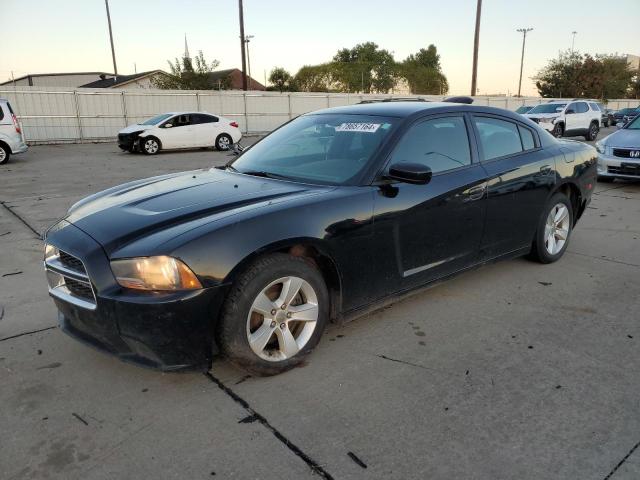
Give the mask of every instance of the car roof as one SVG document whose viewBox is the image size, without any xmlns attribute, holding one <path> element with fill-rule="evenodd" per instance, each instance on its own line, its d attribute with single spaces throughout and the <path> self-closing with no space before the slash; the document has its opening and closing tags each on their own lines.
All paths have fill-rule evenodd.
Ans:
<svg viewBox="0 0 640 480">
<path fill-rule="evenodd" d="M 421 113 L 450 113 L 458 111 L 465 111 L 473 113 L 478 113 L 495 114 L 514 119 L 518 121 L 522 121 L 523 117 L 513 111 L 500 108 L 477 105 L 446 102 L 430 102 L 403 101 L 399 102 L 389 102 L 358 104 L 328 108 L 307 113 L 306 115 L 341 114 L 380 116 L 403 118 L 409 117 Z"/>
</svg>

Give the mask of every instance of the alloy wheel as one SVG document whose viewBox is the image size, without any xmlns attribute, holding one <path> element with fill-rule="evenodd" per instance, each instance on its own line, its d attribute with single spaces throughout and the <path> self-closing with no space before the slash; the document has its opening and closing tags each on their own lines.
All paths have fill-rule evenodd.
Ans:
<svg viewBox="0 0 640 480">
<path fill-rule="evenodd" d="M 149 139 L 145 141 L 144 146 L 145 151 L 150 154 L 153 154 L 157 152 L 159 147 L 157 142 L 153 139 Z"/>
<path fill-rule="evenodd" d="M 0 163 L 3 163 L 6 159 L 7 155 L 5 150 L 3 149 L 5 148 L 0 147 Z"/>
<path fill-rule="evenodd" d="M 570 229 L 571 221 L 568 208 L 564 203 L 557 203 L 551 210 L 547 218 L 545 226 L 545 248 L 550 255 L 557 255 L 563 248 L 568 238 Z"/>
<path fill-rule="evenodd" d="M 315 331 L 318 320 L 319 310 L 316 292 L 308 282 L 301 278 L 293 276 L 288 276 L 273 281 L 262 290 L 253 301 L 247 318 L 246 331 L 248 341 L 252 351 L 262 359 L 273 362 L 286 360 L 294 356 L 305 347 Z"/>
<path fill-rule="evenodd" d="M 218 140 L 218 148 L 221 150 L 228 150 L 231 143 L 229 138 L 226 136 L 221 136 Z"/>
</svg>

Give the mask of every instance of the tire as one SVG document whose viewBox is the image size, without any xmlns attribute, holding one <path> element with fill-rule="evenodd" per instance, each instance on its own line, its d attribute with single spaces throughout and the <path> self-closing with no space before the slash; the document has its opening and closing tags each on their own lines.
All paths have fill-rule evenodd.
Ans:
<svg viewBox="0 0 640 480">
<path fill-rule="evenodd" d="M 219 135 L 218 136 L 215 141 L 215 146 L 216 150 L 220 151 L 224 151 L 229 150 L 230 147 L 233 143 L 231 136 L 225 133 Z"/>
<path fill-rule="evenodd" d="M 607 120 L 603 121 L 603 124 L 604 128 L 608 128 L 609 126 L 609 122 L 610 121 Z"/>
<path fill-rule="evenodd" d="M 553 131 L 551 132 L 553 136 L 557 138 L 561 138 L 563 136 L 564 132 L 564 125 L 561 123 L 559 123 L 555 125 Z"/>
<path fill-rule="evenodd" d="M 158 153 L 161 149 L 161 144 L 159 140 L 155 137 L 150 136 L 146 137 L 140 139 L 140 147 L 142 152 L 148 155 L 154 155 Z"/>
<path fill-rule="evenodd" d="M 557 192 L 549 200 L 540 218 L 530 253 L 530 258 L 543 264 L 553 263 L 562 257 L 568 245 L 573 226 L 573 214 L 571 202 L 563 193 Z M 554 217 L 560 220 L 556 223 L 560 228 L 556 228 L 556 224 L 553 220 Z M 561 237 L 565 238 L 560 246 Z M 562 209 L 564 209 L 565 215 L 561 214 Z M 553 243 L 549 242 L 553 235 Z M 557 217 L 560 213 L 561 217 Z"/>
<path fill-rule="evenodd" d="M 615 179 L 614 177 L 600 176 L 598 176 L 597 181 L 600 183 L 612 183 Z"/>
<path fill-rule="evenodd" d="M 588 133 L 584 136 L 585 140 L 590 141 L 595 141 L 597 138 L 599 132 L 599 128 L 598 123 L 594 121 L 590 125 Z"/>
<path fill-rule="evenodd" d="M 9 160 L 11 153 L 9 149 L 6 145 L 0 143 L 0 165 L 2 164 L 6 164 Z"/>
<path fill-rule="evenodd" d="M 235 281 L 223 306 L 217 329 L 217 341 L 223 355 L 235 364 L 253 374 L 262 376 L 279 374 L 299 365 L 318 343 L 329 319 L 329 295 L 323 278 L 319 270 L 304 258 L 278 253 L 261 257 L 248 267 Z M 288 306 L 282 296 L 289 292 L 291 285 L 299 293 L 293 297 Z M 304 309 L 304 304 L 309 306 L 305 311 L 306 321 L 296 320 L 296 307 Z"/>
</svg>

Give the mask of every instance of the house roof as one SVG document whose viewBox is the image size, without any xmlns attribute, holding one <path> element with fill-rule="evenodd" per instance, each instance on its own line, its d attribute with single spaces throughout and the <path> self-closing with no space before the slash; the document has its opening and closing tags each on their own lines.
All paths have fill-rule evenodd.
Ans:
<svg viewBox="0 0 640 480">
<path fill-rule="evenodd" d="M 237 68 L 232 68 L 230 69 L 225 69 L 212 72 L 209 73 L 209 77 L 214 84 L 219 81 L 225 80 L 232 74 L 236 72 L 241 75 L 242 71 Z M 249 85 L 256 86 L 263 88 L 266 88 L 254 78 L 247 76 L 247 80 L 249 83 Z"/>
<path fill-rule="evenodd" d="M 118 75 L 117 77 L 113 77 L 102 79 L 82 85 L 81 84 L 81 88 L 109 88 L 115 86 L 124 84 L 146 77 L 153 75 L 160 74 L 166 74 L 166 72 L 159 70 L 153 70 L 151 71 L 142 72 L 130 75 Z"/>
<path fill-rule="evenodd" d="M 0 83 L 0 85 L 6 85 L 11 84 L 15 81 L 19 81 L 25 79 L 39 77 L 64 76 L 90 75 L 97 75 L 95 76 L 104 75 L 114 75 L 107 72 L 59 72 L 57 73 L 47 73 L 31 74 L 25 75 Z"/>
</svg>

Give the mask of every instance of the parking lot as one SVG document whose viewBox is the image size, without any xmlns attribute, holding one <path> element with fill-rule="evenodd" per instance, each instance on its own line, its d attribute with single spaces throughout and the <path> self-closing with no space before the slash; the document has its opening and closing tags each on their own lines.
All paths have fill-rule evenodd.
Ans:
<svg viewBox="0 0 640 480">
<path fill-rule="evenodd" d="M 221 165 L 229 154 L 205 150 L 165 153 L 152 157 L 122 153 L 113 142 L 99 144 L 35 146 L 0 169 L 0 479 L 234 478 L 239 479 L 529 479 L 632 480 L 640 476 L 640 183 L 599 184 L 585 215 L 575 229 L 566 255 L 559 262 L 546 266 L 520 259 L 490 265 L 470 272 L 343 326 L 332 324 L 305 366 L 276 377 L 254 378 L 218 359 L 209 373 L 164 374 L 128 365 L 70 339 L 56 328 L 56 309 L 48 296 L 42 265 L 42 244 L 39 235 L 81 197 L 126 181 L 171 172 Z"/>
</svg>

